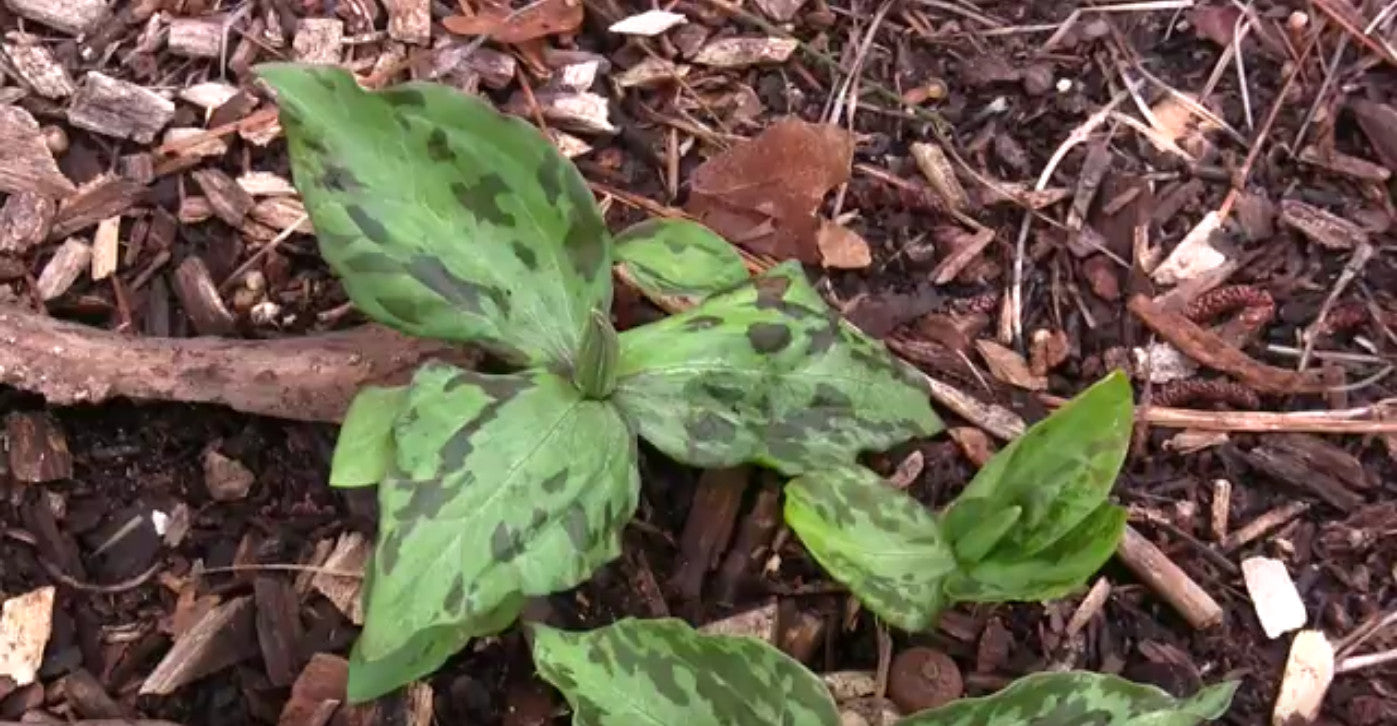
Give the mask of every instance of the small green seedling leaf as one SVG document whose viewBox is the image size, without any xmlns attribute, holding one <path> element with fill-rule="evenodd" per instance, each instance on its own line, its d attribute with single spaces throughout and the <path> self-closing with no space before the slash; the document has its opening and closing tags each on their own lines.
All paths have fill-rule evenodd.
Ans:
<svg viewBox="0 0 1397 726">
<path fill-rule="evenodd" d="M 1156 687 L 1134 683 L 1116 676 L 1079 671 L 1038 673 L 1021 678 L 999 692 L 984 697 L 963 699 L 939 708 L 917 713 L 898 722 L 898 726 L 1031 726 L 1036 725 L 1089 726 L 1195 726 L 1225 714 L 1239 683 L 1235 681 L 1223 682 L 1204 689 L 1187 699 L 1179 699 Z"/>
<path fill-rule="evenodd" d="M 994 565 L 983 572 L 1012 567 L 1020 563 L 1041 562 L 1047 553 L 1065 554 L 1060 541 L 1069 538 L 1094 554 L 1110 547 L 1105 542 L 1091 537 L 1119 536 L 1119 514 L 1102 508 L 1125 458 L 1131 433 L 1133 412 L 1131 387 L 1124 373 L 1116 372 L 1093 386 L 1032 427 L 989 460 L 942 518 L 943 530 L 965 567 L 992 561 Z M 1003 528 L 1010 508 L 1019 508 L 1012 527 Z M 1013 583 L 1002 583 L 991 589 L 1012 590 Z M 1074 556 L 1074 567 L 1083 566 Z M 993 531 L 984 530 L 989 522 Z"/>
<path fill-rule="evenodd" d="M 716 295 L 689 311 L 622 333 L 620 375 L 613 400 L 622 408 L 642 436 L 667 455 L 690 465 L 717 468 L 748 462 L 769 466 L 787 474 L 798 474 L 826 464 L 850 462 L 860 451 L 882 450 L 913 437 L 933 434 L 943 427 L 915 375 L 883 347 L 840 319 L 812 288 L 797 263 L 787 262 Z"/>
<path fill-rule="evenodd" d="M 406 408 L 395 423 L 396 459 L 394 468 L 379 488 L 379 536 L 367 584 L 366 623 L 355 650 L 361 662 L 397 658 L 423 630 L 448 628 L 464 637 L 493 633 L 510 624 L 526 596 L 543 595 L 576 586 L 620 553 L 620 530 L 633 514 L 639 497 L 635 439 L 616 410 L 605 403 L 586 400 L 569 381 L 541 369 L 512 375 L 487 375 L 432 361 L 414 373 Z"/>
<path fill-rule="evenodd" d="M 741 257 L 729 242 L 701 224 L 683 219 L 651 219 L 631 226 L 616 236 L 615 259 L 641 292 L 652 299 L 677 298 L 694 305 L 711 294 L 737 285 L 748 279 L 749 275 Z"/>
<path fill-rule="evenodd" d="M 276 90 L 296 188 L 301 192 L 324 258 L 341 279 L 352 302 L 367 315 L 401 331 L 420 337 L 479 343 L 520 364 L 571 362 L 591 310 L 611 306 L 610 237 L 581 173 L 536 129 L 519 119 L 499 113 L 484 100 L 445 85 L 415 82 L 376 92 L 364 92 L 349 73 L 335 67 L 274 63 L 259 66 L 257 74 Z"/>
<path fill-rule="evenodd" d="M 385 476 L 394 457 L 393 423 L 406 402 L 407 390 L 405 386 L 392 387 L 366 386 L 358 392 L 348 408 L 340 429 L 332 458 L 329 482 L 332 487 L 360 487 L 379 483 Z"/>
<path fill-rule="evenodd" d="M 703 635 L 679 619 L 627 620 L 587 632 L 569 632 L 537 624 L 531 625 L 533 659 L 540 675 L 561 691 L 573 709 L 573 726 L 837 726 L 840 722 L 833 699 L 821 680 L 798 662 L 759 639 L 742 636 Z"/>
<path fill-rule="evenodd" d="M 871 470 L 854 465 L 809 472 L 788 482 L 785 488 L 785 520 L 813 556 L 834 578 L 847 585 L 869 609 L 892 624 L 908 631 L 920 631 L 930 626 L 943 606 L 942 582 L 957 566 L 955 557 L 941 535 L 936 519 L 917 500 L 894 488 Z"/>
<path fill-rule="evenodd" d="M 595 309 L 589 317 L 588 325 L 584 332 L 580 350 L 577 356 L 572 377 L 573 382 L 588 400 L 604 400 L 615 389 L 619 354 L 618 336 L 607 314 Z"/>
</svg>

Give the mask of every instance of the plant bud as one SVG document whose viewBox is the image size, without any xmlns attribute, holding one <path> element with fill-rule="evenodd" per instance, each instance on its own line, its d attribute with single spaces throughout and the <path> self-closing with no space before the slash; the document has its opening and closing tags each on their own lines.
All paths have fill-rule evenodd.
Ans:
<svg viewBox="0 0 1397 726">
<path fill-rule="evenodd" d="M 619 353 L 618 336 L 606 313 L 594 309 L 590 316 L 574 366 L 573 381 L 588 399 L 597 400 L 607 398 L 615 388 Z"/>
</svg>

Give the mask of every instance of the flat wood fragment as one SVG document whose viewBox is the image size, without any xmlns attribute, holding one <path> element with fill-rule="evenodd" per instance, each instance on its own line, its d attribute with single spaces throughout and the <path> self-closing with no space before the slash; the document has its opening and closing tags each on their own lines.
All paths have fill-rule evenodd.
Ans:
<svg viewBox="0 0 1397 726">
<path fill-rule="evenodd" d="M 774 644 L 777 637 L 777 605 L 773 603 L 743 611 L 719 620 L 709 622 L 697 628 L 700 633 L 707 635 L 742 636 L 755 638 Z"/>
<path fill-rule="evenodd" d="M 705 470 L 699 477 L 700 483 L 682 533 L 676 568 L 672 576 L 672 584 L 685 600 L 698 601 L 710 569 L 717 565 L 732 535 L 748 484 L 750 471 L 746 466 Z"/>
<path fill-rule="evenodd" d="M 401 42 L 419 45 L 427 45 L 430 40 L 430 0 L 382 0 L 388 15 L 387 31 L 390 37 Z"/>
<path fill-rule="evenodd" d="M 71 95 L 76 89 L 75 83 L 65 67 L 56 58 L 50 48 L 31 35 L 17 31 L 6 34 L 6 42 L 0 44 L 0 51 L 8 58 L 12 71 L 38 95 L 50 99 L 60 99 Z"/>
<path fill-rule="evenodd" d="M 230 177 L 219 169 L 205 168 L 193 172 L 192 176 L 207 197 L 214 212 L 226 223 L 235 228 L 241 226 L 248 213 L 254 207 L 254 199 Z"/>
<path fill-rule="evenodd" d="M 654 37 L 688 21 L 685 15 L 664 10 L 653 9 L 626 17 L 613 23 L 608 27 L 608 31 L 616 34 L 646 37 Z"/>
<path fill-rule="evenodd" d="M 799 44 L 796 39 L 773 37 L 730 37 L 713 41 L 702 47 L 694 56 L 692 60 L 698 64 L 718 68 L 741 68 L 757 65 L 777 64 L 784 63 L 791 55 Z"/>
<path fill-rule="evenodd" d="M 1307 620 L 1306 609 L 1284 563 L 1279 560 L 1263 557 L 1251 557 L 1242 561 L 1241 567 L 1245 584 L 1256 614 L 1267 637 L 1273 640 L 1283 634 L 1304 627 Z"/>
<path fill-rule="evenodd" d="M 120 217 L 110 217 L 99 222 L 96 230 L 92 247 L 91 270 L 91 277 L 95 282 L 105 279 L 115 272 L 118 266 L 119 258 L 119 237 Z"/>
<path fill-rule="evenodd" d="M 1286 199 L 1281 202 L 1281 221 L 1315 243 L 1328 249 L 1352 249 L 1369 241 L 1368 233 L 1354 223 L 1320 208 L 1294 199 Z"/>
<path fill-rule="evenodd" d="M 201 157 L 218 157 L 226 153 L 228 149 L 228 142 L 221 137 L 207 137 L 204 129 L 196 127 L 173 127 L 166 130 L 162 140 L 166 144 L 176 143 L 188 139 L 198 138 L 197 142 L 192 145 L 183 147 L 179 156 L 187 158 L 197 159 Z M 175 171 L 166 166 L 167 173 Z M 191 166 L 196 162 L 191 161 Z"/>
<path fill-rule="evenodd" d="M 67 444 L 66 437 L 55 421 L 43 412 L 14 412 L 5 417 L 5 430 L 8 449 L 8 460 L 10 475 L 17 481 L 24 483 L 43 483 L 71 478 L 73 473 L 72 458 Z"/>
<path fill-rule="evenodd" d="M 1045 375 L 1035 375 L 1030 369 L 1028 362 L 1016 352 L 994 341 L 986 339 L 977 339 L 975 345 L 995 378 L 1010 385 L 1029 390 L 1041 391 L 1047 389 L 1047 380 Z"/>
<path fill-rule="evenodd" d="M 620 131 L 609 119 L 609 102 L 606 97 L 591 92 L 541 91 L 534 94 L 534 101 L 538 110 L 546 121 L 568 131 L 585 134 L 614 134 Z M 533 106 L 521 92 L 515 95 L 506 106 L 506 111 L 523 115 Z"/>
<path fill-rule="evenodd" d="M 139 691 L 140 695 L 168 695 L 188 684 L 256 655 L 259 651 L 253 625 L 253 597 L 245 596 L 224 603 L 212 609 L 176 639 L 174 644 L 142 684 Z"/>
<path fill-rule="evenodd" d="M 1160 284 L 1171 285 L 1197 278 L 1222 267 L 1228 262 L 1228 257 L 1212 245 L 1212 239 L 1221 227 L 1222 219 L 1216 210 L 1207 213 L 1185 236 L 1170 253 L 1150 274 Z"/>
<path fill-rule="evenodd" d="M 16 14 L 33 21 L 75 36 L 86 35 L 96 30 L 110 15 L 110 3 L 106 0 L 5 0 L 5 5 Z"/>
<path fill-rule="evenodd" d="M 122 215 L 142 201 L 146 192 L 146 185 L 108 173 L 104 173 L 84 184 L 75 193 L 60 202 L 48 235 L 48 241 L 55 241 L 92 226 L 109 217 Z"/>
<path fill-rule="evenodd" d="M 140 143 L 150 143 L 172 118 L 175 108 L 173 102 L 141 86 L 113 78 L 96 71 L 88 71 L 68 110 L 68 120 L 75 126 L 103 135 L 127 139 Z"/>
<path fill-rule="evenodd" d="M 918 142 L 910 145 L 910 151 L 920 171 L 942 199 L 953 209 L 964 209 L 969 205 L 967 193 L 955 174 L 953 166 L 943 150 L 936 144 Z"/>
<path fill-rule="evenodd" d="M 1150 588 L 1168 602 L 1196 629 L 1206 629 L 1222 623 L 1223 612 L 1219 604 L 1190 577 L 1151 542 L 1132 527 L 1127 524 L 1124 536 L 1117 548 L 1116 556 Z"/>
<path fill-rule="evenodd" d="M 237 501 L 245 498 L 255 482 L 255 477 L 251 471 L 239 461 L 223 454 L 214 447 L 210 446 L 204 452 L 202 461 L 205 487 L 212 499 L 223 502 Z"/>
<path fill-rule="evenodd" d="M 1304 148 L 1298 156 L 1299 160 L 1328 170 L 1340 174 L 1364 181 L 1384 183 L 1392 176 L 1390 170 L 1378 164 L 1334 150 L 1322 151 L 1314 144 Z"/>
<path fill-rule="evenodd" d="M 347 698 L 348 661 L 338 656 L 327 653 L 317 653 L 311 658 L 294 681 L 290 695 L 278 719 L 277 726 L 323 726 L 320 720 L 322 711 L 337 709 Z"/>
<path fill-rule="evenodd" d="M 0 155 L 0 192 L 11 194 L 27 192 L 51 198 L 59 198 L 73 193 L 74 185 L 58 168 L 38 123 L 27 110 L 14 105 L 0 105 L 0 148 L 6 151 Z"/>
<path fill-rule="evenodd" d="M 276 687 L 290 686 L 297 676 L 300 665 L 297 647 L 302 637 L 302 631 L 297 597 L 290 581 L 280 575 L 264 574 L 254 579 L 254 596 L 257 610 L 255 621 L 258 639 L 268 680 Z"/>
<path fill-rule="evenodd" d="M 343 34 L 343 22 L 332 18 L 304 18 L 299 23 L 292 43 L 294 57 L 299 62 L 313 64 L 336 64 L 340 63 Z"/>
<path fill-rule="evenodd" d="M 181 200 L 177 213 L 177 217 L 180 223 L 187 225 L 193 225 L 201 223 L 213 217 L 213 209 L 207 197 L 200 195 L 188 195 Z"/>
<path fill-rule="evenodd" d="M 1324 698 L 1335 674 L 1335 655 L 1333 646 L 1322 632 L 1315 630 L 1305 630 L 1298 633 L 1292 642 L 1278 695 L 1274 707 L 1271 722 L 1272 726 L 1294 726 L 1298 723 L 1310 723 L 1318 717 Z"/>
<path fill-rule="evenodd" d="M 210 113 L 224 104 L 239 94 L 239 89 L 234 85 L 218 81 L 205 81 L 182 89 L 179 94 L 180 99 L 204 109 L 206 113 Z"/>
<path fill-rule="evenodd" d="M 121 719 L 129 716 L 125 709 L 113 699 L 100 682 L 87 670 L 79 668 L 64 676 L 59 684 L 67 705 L 85 719 Z"/>
<path fill-rule="evenodd" d="M 34 682 L 43 660 L 44 651 L 51 634 L 55 587 L 45 586 L 5 600 L 0 609 L 0 677 L 8 677 L 17 686 L 26 686 Z"/>
<path fill-rule="evenodd" d="M 0 208 L 0 254 L 22 255 L 46 239 L 57 210 L 57 205 L 49 198 L 33 192 L 11 193 Z"/>
<path fill-rule="evenodd" d="M 322 571 L 315 574 L 309 584 L 324 596 L 355 625 L 362 625 L 364 621 L 362 602 L 362 576 L 372 548 L 370 542 L 362 535 L 356 532 L 340 534 L 335 544 L 334 549 L 321 565 Z M 352 573 L 360 576 L 347 576 L 335 573 Z"/>
<path fill-rule="evenodd" d="M 1218 478 L 1213 483 L 1213 489 L 1210 520 L 1211 526 L 1211 532 L 1215 540 L 1223 540 L 1228 536 L 1230 507 L 1232 485 L 1229 479 Z"/>
<path fill-rule="evenodd" d="M 646 56 L 634 65 L 613 76 L 614 81 L 622 88 L 643 87 L 683 79 L 688 76 L 691 69 L 689 65 L 677 64 L 670 60 L 652 56 Z"/>
<path fill-rule="evenodd" d="M 262 171 L 252 171 L 241 175 L 236 179 L 237 185 L 253 197 L 274 196 L 297 196 L 297 191 L 290 181 L 274 172 Z"/>
<path fill-rule="evenodd" d="M 69 238 L 61 245 L 42 270 L 36 284 L 37 291 L 41 299 L 47 301 L 60 296 L 67 292 L 90 263 L 92 250 L 88 244 L 76 238 Z"/>
<path fill-rule="evenodd" d="M 1278 479 L 1302 491 L 1308 491 L 1327 503 L 1345 512 L 1353 511 L 1364 504 L 1363 496 L 1349 489 L 1342 481 L 1325 471 L 1315 468 L 1301 456 L 1283 445 L 1267 442 L 1244 453 L 1247 462 L 1254 468 L 1273 478 Z"/>
<path fill-rule="evenodd" d="M 221 14 L 211 16 L 174 18 L 169 23 L 167 44 L 172 54 L 192 58 L 216 58 L 220 56 L 225 35 L 226 16 Z"/>
<path fill-rule="evenodd" d="M 201 335 L 226 335 L 234 330 L 235 318 L 225 305 L 203 260 L 197 256 L 190 256 L 184 260 L 176 270 L 174 278 L 175 291 L 195 330 Z"/>
<path fill-rule="evenodd" d="M 294 226 L 296 232 L 303 234 L 313 234 L 313 229 L 303 203 L 295 197 L 277 196 L 258 200 L 250 211 L 247 218 L 274 230 L 274 235 Z"/>
</svg>

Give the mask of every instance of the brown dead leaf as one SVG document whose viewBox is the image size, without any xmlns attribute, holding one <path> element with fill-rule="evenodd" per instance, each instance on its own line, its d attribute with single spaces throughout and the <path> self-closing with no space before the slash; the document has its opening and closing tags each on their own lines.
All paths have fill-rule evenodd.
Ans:
<svg viewBox="0 0 1397 726">
<path fill-rule="evenodd" d="M 693 172 L 686 210 L 721 235 L 755 253 L 814 264 L 821 260 L 817 237 L 822 223 L 815 213 L 827 191 L 849 180 L 854 142 L 847 132 L 837 126 L 787 119 L 773 124 L 759 135 L 704 162 Z"/>
<path fill-rule="evenodd" d="M 1070 342 L 1065 332 L 1061 330 L 1053 330 L 1039 329 L 1033 333 L 1031 338 L 1030 355 L 1030 369 L 1034 376 L 1042 376 L 1065 361 L 1070 355 Z"/>
<path fill-rule="evenodd" d="M 840 224 L 823 220 L 817 238 L 817 243 L 824 268 L 859 269 L 867 267 L 872 261 L 871 254 L 868 244 L 859 234 Z"/>
<path fill-rule="evenodd" d="M 979 428 L 966 426 L 968 427 L 952 427 L 947 432 L 966 456 L 977 468 L 982 467 L 994 455 L 995 450 L 987 434 Z"/>
<path fill-rule="evenodd" d="M 572 33 L 580 27 L 584 18 L 584 6 L 582 0 L 543 0 L 536 4 L 529 4 L 511 18 L 512 10 L 506 6 L 484 6 L 473 16 L 455 16 L 446 18 L 441 22 L 448 32 L 460 35 L 487 35 L 494 41 L 510 44 L 522 43 L 552 35 Z"/>
<path fill-rule="evenodd" d="M 1024 389 L 1040 391 L 1047 389 L 1047 382 L 1044 376 L 1034 374 L 1023 357 L 1016 352 L 993 341 L 986 339 L 976 340 L 977 348 L 995 378 L 1005 383 Z"/>
</svg>

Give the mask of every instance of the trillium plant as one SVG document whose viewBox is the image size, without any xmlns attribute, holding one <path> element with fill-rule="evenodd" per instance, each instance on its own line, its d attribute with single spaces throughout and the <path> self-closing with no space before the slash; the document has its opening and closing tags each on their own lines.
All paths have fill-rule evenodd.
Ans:
<svg viewBox="0 0 1397 726">
<path fill-rule="evenodd" d="M 638 438 L 678 461 L 701 468 L 758 464 L 787 476 L 784 517 L 817 561 L 883 620 L 909 631 L 926 630 L 950 603 L 1046 600 L 1075 590 L 1108 559 L 1123 531 L 1125 513 L 1106 499 L 1125 455 L 1132 415 L 1131 387 L 1120 373 L 1099 382 L 998 452 L 946 511 L 934 514 L 857 463 L 857 457 L 942 430 L 918 375 L 831 310 L 793 261 L 751 277 L 727 241 L 692 221 L 652 220 L 612 235 L 579 171 L 534 127 L 450 86 L 413 82 L 370 93 L 340 68 L 271 63 L 258 72 L 276 94 L 294 175 L 324 256 L 359 311 L 405 334 L 478 346 L 514 372 L 490 374 L 435 361 L 423 364 L 403 386 L 365 386 L 345 414 L 332 462 L 332 486 L 376 486 L 380 515 L 376 545 L 364 579 L 366 621 L 350 655 L 349 698 L 370 700 L 433 672 L 470 641 L 514 626 L 527 599 L 574 588 L 620 554 L 622 531 L 639 503 Z M 586 633 L 526 624 L 537 669 L 570 701 L 576 724 L 839 724 L 833 700 L 817 676 L 770 645 L 752 638 L 702 635 L 681 620 L 624 620 Z M 1108 676 L 1057 672 L 1030 677 L 993 696 L 909 716 L 910 725 L 1055 723 L 1191 724 L 1221 713 L 1235 685 L 1221 684 L 1185 700 Z M 693 303 L 687 311 L 618 334 L 609 316 L 615 266 L 645 294 Z"/>
</svg>

